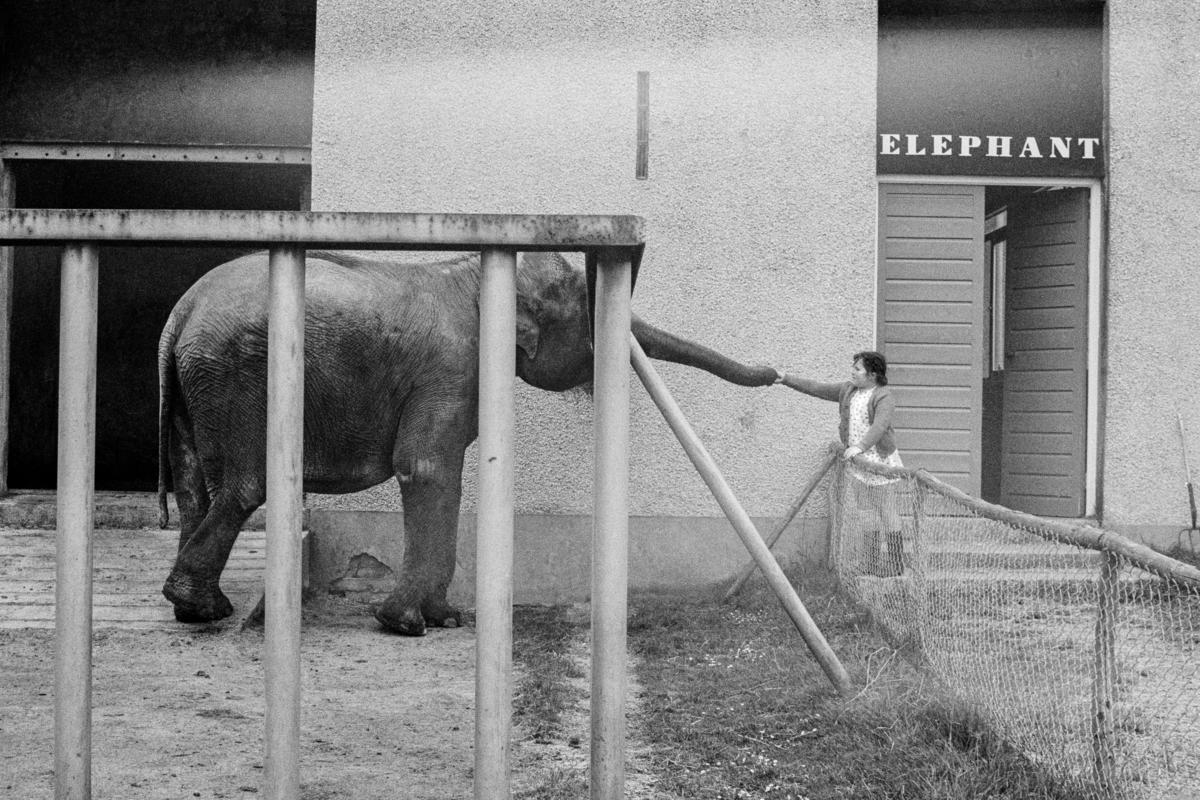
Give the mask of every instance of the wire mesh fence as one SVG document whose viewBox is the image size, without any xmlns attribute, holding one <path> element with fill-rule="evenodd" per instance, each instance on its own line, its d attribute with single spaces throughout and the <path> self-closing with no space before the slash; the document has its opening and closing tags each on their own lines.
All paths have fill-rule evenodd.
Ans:
<svg viewBox="0 0 1200 800">
<path fill-rule="evenodd" d="M 866 607 L 889 640 L 979 714 L 996 734 L 1066 786 L 1085 796 L 1113 800 L 1176 800 L 1200 793 L 1200 571 L 1108 531 L 1020 513 L 971 497 L 923 472 L 838 461 L 827 477 L 831 521 L 830 562 L 844 590 Z"/>
</svg>

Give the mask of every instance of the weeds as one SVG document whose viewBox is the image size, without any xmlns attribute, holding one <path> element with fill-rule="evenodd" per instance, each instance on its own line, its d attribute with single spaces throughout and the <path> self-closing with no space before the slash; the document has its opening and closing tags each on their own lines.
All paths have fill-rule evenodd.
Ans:
<svg viewBox="0 0 1200 800">
<path fill-rule="evenodd" d="M 1033 800 L 1077 800 L 1083 796 L 1057 785 L 993 734 L 986 720 L 951 700 L 893 649 L 882 645 L 867 616 L 842 599 L 822 572 L 791 574 L 812 614 L 859 689 L 850 700 L 838 696 L 763 582 L 751 583 L 736 604 L 722 604 L 719 587 L 682 592 L 636 594 L 631 598 L 628 636 L 633 668 L 642 687 L 636 727 L 654 777 L 652 793 L 629 796 L 697 800 L 883 800 L 977 800 L 982 797 Z M 571 621 L 563 609 L 518 609 L 515 621 L 515 647 L 523 676 L 517 690 L 516 715 L 537 742 L 563 737 L 560 711 L 567 705 L 587 702 L 565 677 L 579 672 L 565 650 L 587 623 Z M 539 788 L 518 795 L 523 800 L 564 800 L 587 797 L 586 775 L 567 770 L 555 772 Z"/>
<path fill-rule="evenodd" d="M 561 718 L 563 710 L 582 700 L 582 692 L 567 680 L 585 676 L 569 653 L 571 640 L 578 634 L 580 626 L 571 620 L 565 607 L 520 606 L 514 609 L 513 628 L 514 653 L 520 664 L 520 678 L 514 690 L 514 719 L 521 724 L 531 740 L 542 744 L 563 737 Z"/>
<path fill-rule="evenodd" d="M 763 582 L 752 584 L 735 605 L 721 605 L 714 590 L 638 596 L 631 602 L 630 644 L 645 693 L 643 727 L 657 755 L 658 787 L 665 796 L 696 798 L 831 800 L 835 798 L 920 798 L 924 800 L 975 800 L 979 798 L 1066 800 L 1075 796 L 1059 788 L 991 734 L 984 720 L 950 701 L 892 648 L 882 646 L 867 617 L 838 596 L 832 583 L 818 572 L 792 575 L 822 631 L 860 689 L 849 701 L 839 698 Z"/>
</svg>

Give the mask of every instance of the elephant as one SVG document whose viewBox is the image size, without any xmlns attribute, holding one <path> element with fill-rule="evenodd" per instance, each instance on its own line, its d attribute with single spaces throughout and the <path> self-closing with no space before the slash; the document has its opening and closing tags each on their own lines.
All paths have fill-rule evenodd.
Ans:
<svg viewBox="0 0 1200 800">
<path fill-rule="evenodd" d="M 395 589 L 374 612 L 387 630 L 406 635 L 424 635 L 427 626 L 456 627 L 462 616 L 445 595 L 454 571 L 464 455 L 477 436 L 480 260 L 478 253 L 413 265 L 351 252 L 306 252 L 303 451 L 303 490 L 334 494 L 361 491 L 393 478 L 399 483 L 403 512 L 403 559 Z M 173 307 L 158 342 L 160 525 L 168 527 L 167 492 L 171 485 L 181 517 L 178 551 L 162 591 L 180 622 L 209 622 L 232 615 L 233 608 L 218 582 L 241 527 L 265 499 L 268 255 L 254 252 L 218 266 L 199 279 Z M 588 384 L 592 377 L 593 358 L 586 270 L 556 252 L 521 253 L 517 269 L 516 373 L 529 385 L 553 392 Z M 631 330 L 649 357 L 691 365 L 741 386 L 766 386 L 776 381 L 773 367 L 744 365 L 697 343 L 658 329 L 634 314 Z"/>
</svg>

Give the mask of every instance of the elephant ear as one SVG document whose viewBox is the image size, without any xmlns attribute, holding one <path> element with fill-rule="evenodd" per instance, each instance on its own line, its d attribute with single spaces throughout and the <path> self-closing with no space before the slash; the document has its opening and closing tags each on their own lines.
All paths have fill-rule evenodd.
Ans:
<svg viewBox="0 0 1200 800">
<path fill-rule="evenodd" d="M 535 360 L 538 348 L 540 331 L 537 303 L 525 295 L 518 295 L 516 313 L 516 345 L 525 352 L 528 359 Z"/>
</svg>

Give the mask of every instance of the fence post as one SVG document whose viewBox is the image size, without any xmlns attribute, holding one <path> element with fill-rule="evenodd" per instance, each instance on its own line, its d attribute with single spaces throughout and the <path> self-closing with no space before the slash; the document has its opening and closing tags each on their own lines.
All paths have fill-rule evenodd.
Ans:
<svg viewBox="0 0 1200 800">
<path fill-rule="evenodd" d="M 912 512 L 913 522 L 911 556 L 908 569 L 911 573 L 911 579 L 908 586 L 910 590 L 909 640 L 923 655 L 925 644 L 924 627 L 928 616 L 928 601 L 929 585 L 925 579 L 927 575 L 926 552 L 924 538 L 927 534 L 925 522 L 925 510 L 926 490 L 921 482 L 912 478 L 905 478 L 912 500 Z"/>
<path fill-rule="evenodd" d="M 590 795 L 593 800 L 617 800 L 624 796 L 624 770 L 628 556 L 628 491 L 631 293 L 631 254 L 605 251 L 599 255 L 596 282 L 594 377 L 595 417 L 594 520 L 591 595 L 592 610 Z"/>
<path fill-rule="evenodd" d="M 1098 589 L 1098 603 L 1095 638 L 1092 708 L 1092 741 L 1095 778 L 1103 797 L 1116 798 L 1118 794 L 1116 767 L 1116 734 L 1114 714 L 1116 695 L 1115 627 L 1118 613 L 1120 557 L 1106 549 L 1101 551 L 1102 555 Z"/>
<path fill-rule="evenodd" d="M 488 249 L 481 256 L 479 376 L 479 495 L 477 513 L 476 604 L 476 681 L 474 797 L 478 800 L 493 800 L 510 797 L 510 744 L 512 701 L 512 624 L 514 501 L 514 391 L 516 364 L 516 252 Z"/>
<path fill-rule="evenodd" d="M 68 244 L 62 253 L 61 282 L 58 422 L 55 692 L 55 800 L 87 800 L 91 797 L 92 571 L 92 549 L 94 493 L 97 323 L 98 303 L 98 247 L 94 243 Z"/>
<path fill-rule="evenodd" d="M 266 702 L 264 779 L 266 800 L 292 800 L 300 796 L 299 777 L 301 591 L 304 364 L 304 300 L 305 294 L 304 249 L 294 246 L 275 246 L 270 249 L 269 266 L 268 374 L 265 613 L 265 648 L 264 661 Z"/>
<path fill-rule="evenodd" d="M 845 468 L 844 463 L 835 458 L 832 478 L 829 483 L 829 530 L 827 560 L 827 566 L 834 574 L 839 584 L 842 584 L 841 566 L 844 555 L 841 551 L 844 535 L 844 525 L 842 504 Z"/>
</svg>

